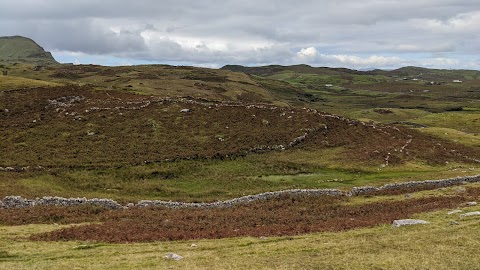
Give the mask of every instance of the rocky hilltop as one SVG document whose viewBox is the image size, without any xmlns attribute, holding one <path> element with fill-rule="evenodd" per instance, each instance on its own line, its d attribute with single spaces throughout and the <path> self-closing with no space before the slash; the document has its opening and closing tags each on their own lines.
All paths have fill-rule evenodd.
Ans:
<svg viewBox="0 0 480 270">
<path fill-rule="evenodd" d="M 46 51 L 33 40 L 25 37 L 19 36 L 10 36 L 8 37 L 0 37 L 0 63 L 28 63 L 46 65 L 59 64 L 53 57 L 51 53 Z"/>
</svg>

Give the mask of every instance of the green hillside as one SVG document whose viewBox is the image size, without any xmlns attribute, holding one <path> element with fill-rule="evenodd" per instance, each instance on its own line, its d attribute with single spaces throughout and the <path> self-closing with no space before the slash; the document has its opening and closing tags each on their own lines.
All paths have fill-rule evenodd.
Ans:
<svg viewBox="0 0 480 270">
<path fill-rule="evenodd" d="M 49 65 L 58 63 L 53 57 L 50 52 L 47 52 L 34 41 L 28 38 L 19 36 L 13 36 L 9 37 L 0 37 L 0 63 L 27 63 Z"/>
</svg>

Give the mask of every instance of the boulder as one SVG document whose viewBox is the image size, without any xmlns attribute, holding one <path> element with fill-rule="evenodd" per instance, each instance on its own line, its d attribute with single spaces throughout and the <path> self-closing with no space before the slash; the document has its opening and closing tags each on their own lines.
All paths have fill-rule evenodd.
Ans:
<svg viewBox="0 0 480 270">
<path fill-rule="evenodd" d="M 424 220 L 410 219 L 404 219 L 402 220 L 394 220 L 392 224 L 392 227 L 395 228 L 403 226 L 412 225 L 429 224 L 429 222 Z"/>
<path fill-rule="evenodd" d="M 476 216 L 480 216 L 480 211 L 477 211 L 473 212 L 468 212 L 460 215 L 461 218 L 465 217 Z"/>
</svg>

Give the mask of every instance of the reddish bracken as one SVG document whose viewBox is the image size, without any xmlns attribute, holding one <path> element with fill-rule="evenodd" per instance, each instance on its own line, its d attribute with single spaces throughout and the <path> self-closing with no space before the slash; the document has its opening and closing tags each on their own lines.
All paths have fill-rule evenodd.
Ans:
<svg viewBox="0 0 480 270">
<path fill-rule="evenodd" d="M 95 221 L 104 223 L 76 226 L 32 236 L 33 240 L 49 240 L 56 241 L 73 240 L 110 242 L 114 243 L 213 238 L 220 238 L 244 236 L 276 236 L 295 235 L 312 232 L 331 231 L 339 231 L 391 222 L 396 219 L 407 218 L 413 214 L 458 206 L 467 201 L 479 199 L 480 189 L 469 188 L 463 195 L 409 199 L 402 201 L 387 201 L 358 205 L 345 204 L 349 198 L 315 197 L 294 197 L 286 196 L 281 198 L 223 209 L 166 209 L 156 208 L 133 209 L 122 211 L 112 211 L 84 208 L 66 208 L 44 207 L 39 212 L 31 209 L 9 210 L 0 210 L 1 223 L 20 224 L 34 222 L 47 223 L 54 222 L 63 223 Z"/>
</svg>

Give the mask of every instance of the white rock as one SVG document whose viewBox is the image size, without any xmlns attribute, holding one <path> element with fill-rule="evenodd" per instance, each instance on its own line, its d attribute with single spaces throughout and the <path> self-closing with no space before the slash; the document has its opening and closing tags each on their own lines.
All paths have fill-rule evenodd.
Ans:
<svg viewBox="0 0 480 270">
<path fill-rule="evenodd" d="M 177 254 L 173 253 L 167 253 L 165 256 L 165 258 L 178 261 L 178 260 L 182 260 L 183 258 L 183 257 Z"/>
<path fill-rule="evenodd" d="M 480 216 L 480 211 L 476 211 L 474 212 L 470 212 L 463 214 L 460 215 L 461 218 L 465 217 L 476 216 Z"/>
<path fill-rule="evenodd" d="M 195 244 L 191 244 L 191 247 L 197 247 L 199 245 Z"/>
<path fill-rule="evenodd" d="M 473 206 L 477 205 L 477 202 L 473 201 L 471 202 L 470 202 L 465 203 L 469 206 Z"/>
<path fill-rule="evenodd" d="M 402 220 L 394 220 L 392 224 L 392 227 L 395 228 L 408 225 L 428 224 L 430 223 L 428 221 L 413 219 L 404 219 Z"/>
<path fill-rule="evenodd" d="M 183 109 L 179 112 L 186 113 L 190 112 L 190 109 Z"/>
<path fill-rule="evenodd" d="M 451 211 L 450 211 L 446 214 L 450 215 L 458 213 L 463 212 L 463 210 L 453 210 Z"/>
</svg>

